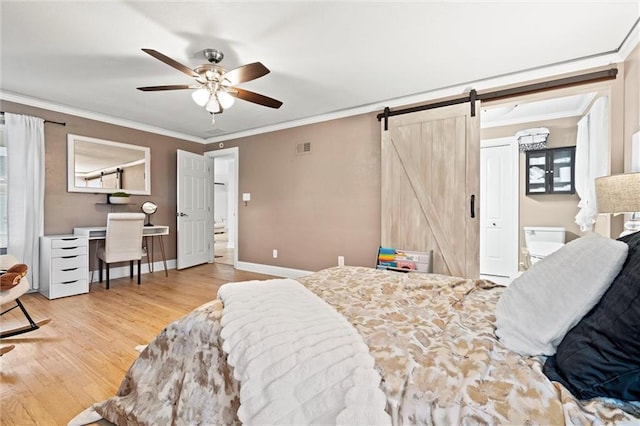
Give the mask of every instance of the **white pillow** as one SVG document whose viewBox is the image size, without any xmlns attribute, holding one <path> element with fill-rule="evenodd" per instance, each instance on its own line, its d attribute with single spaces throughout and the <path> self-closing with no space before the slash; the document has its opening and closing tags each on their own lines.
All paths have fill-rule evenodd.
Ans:
<svg viewBox="0 0 640 426">
<path fill-rule="evenodd" d="M 503 294 L 497 304 L 496 311 L 496 334 L 507 348 L 524 355 L 554 355 L 557 347 L 568 331 L 580 321 L 601 298 L 621 269 L 627 255 L 628 245 L 622 242 L 594 234 L 571 241 L 560 249 L 536 263 L 527 271 L 513 281 Z"/>
</svg>

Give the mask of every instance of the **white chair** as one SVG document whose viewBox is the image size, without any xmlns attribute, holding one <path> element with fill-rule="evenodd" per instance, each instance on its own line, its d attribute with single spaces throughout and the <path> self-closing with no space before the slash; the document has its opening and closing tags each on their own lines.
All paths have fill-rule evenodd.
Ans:
<svg viewBox="0 0 640 426">
<path fill-rule="evenodd" d="M 112 263 L 130 261 L 130 277 L 133 278 L 133 261 L 137 259 L 138 267 L 138 286 L 140 283 L 141 259 L 143 255 L 142 240 L 143 227 L 145 216 L 143 213 L 109 213 L 107 217 L 107 228 L 104 246 L 98 249 L 97 254 L 99 265 L 99 281 L 102 282 L 102 267 L 103 261 L 106 265 L 106 289 L 110 289 L 110 279 L 109 268 Z"/>
<path fill-rule="evenodd" d="M 3 309 L 0 315 L 1 316 L 16 308 L 20 309 L 28 321 L 28 325 L 1 332 L 0 338 L 5 338 L 28 332 L 35 330 L 48 323 L 51 319 L 47 319 L 36 322 L 31 318 L 23 304 L 18 299 L 30 289 L 30 285 L 27 278 L 23 277 L 18 285 L 7 290 L 0 291 L 0 305 Z M 0 269 L 5 270 L 16 264 L 21 263 L 14 256 L 8 255 L 0 255 Z M 0 353 L 6 353 L 7 347 L 0 349 Z"/>
</svg>

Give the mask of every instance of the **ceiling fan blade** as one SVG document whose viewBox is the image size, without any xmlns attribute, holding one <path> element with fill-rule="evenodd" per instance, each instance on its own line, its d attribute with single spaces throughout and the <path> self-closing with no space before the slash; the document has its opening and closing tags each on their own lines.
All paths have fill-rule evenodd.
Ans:
<svg viewBox="0 0 640 426">
<path fill-rule="evenodd" d="M 186 74 L 192 77 L 197 78 L 200 76 L 191 69 L 184 65 L 168 57 L 153 49 L 145 49 L 141 49 L 146 53 L 165 63 Z"/>
<path fill-rule="evenodd" d="M 222 78 L 227 80 L 233 85 L 241 83 L 250 81 L 268 74 L 271 71 L 262 64 L 263 63 L 257 62 L 252 63 L 235 68 L 225 73 Z"/>
<path fill-rule="evenodd" d="M 272 108 L 278 109 L 283 103 L 277 100 L 257 93 L 233 87 L 229 92 L 232 95 L 240 99 Z"/>
<path fill-rule="evenodd" d="M 199 85 L 163 85 L 161 86 L 153 86 L 139 87 L 136 89 L 143 91 L 156 91 L 173 90 L 192 89 L 196 89 L 200 87 Z"/>
</svg>

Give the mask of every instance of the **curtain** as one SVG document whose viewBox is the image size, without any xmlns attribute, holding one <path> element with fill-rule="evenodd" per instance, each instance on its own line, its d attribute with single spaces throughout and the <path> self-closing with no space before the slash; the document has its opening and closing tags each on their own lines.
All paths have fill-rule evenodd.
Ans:
<svg viewBox="0 0 640 426">
<path fill-rule="evenodd" d="M 597 99 L 588 113 L 578 122 L 575 169 L 575 187 L 580 200 L 578 205 L 579 211 L 575 217 L 575 221 L 583 232 L 592 231 L 597 214 L 595 187 L 595 178 L 607 175 L 609 159 L 609 120 L 608 97 L 602 97 Z"/>
<path fill-rule="evenodd" d="M 5 113 L 5 122 L 7 157 L 8 195 L 8 243 L 7 252 L 16 257 L 19 261 L 28 265 L 28 278 L 33 289 L 39 289 L 39 237 L 43 235 L 44 223 L 45 148 L 44 141 L 44 120 L 36 117 Z"/>
</svg>

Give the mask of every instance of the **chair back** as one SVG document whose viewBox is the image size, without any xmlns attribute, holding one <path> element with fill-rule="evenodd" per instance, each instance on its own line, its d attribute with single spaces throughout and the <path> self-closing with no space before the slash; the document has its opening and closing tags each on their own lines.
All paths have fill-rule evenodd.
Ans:
<svg viewBox="0 0 640 426">
<path fill-rule="evenodd" d="M 142 213 L 109 213 L 107 217 L 107 227 L 105 243 L 105 255 L 104 261 L 110 263 L 134 260 L 140 260 L 143 254 L 142 245 L 142 237 L 145 215 Z"/>
</svg>

